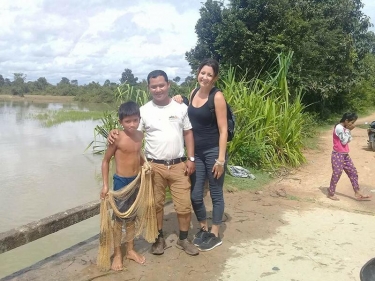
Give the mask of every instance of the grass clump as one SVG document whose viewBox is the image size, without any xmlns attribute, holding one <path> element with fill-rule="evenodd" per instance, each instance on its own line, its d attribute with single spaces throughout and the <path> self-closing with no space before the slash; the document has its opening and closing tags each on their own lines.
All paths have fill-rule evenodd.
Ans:
<svg viewBox="0 0 375 281">
<path fill-rule="evenodd" d="M 116 92 L 114 93 L 116 102 L 115 103 L 115 108 L 111 111 L 102 112 L 99 118 L 101 120 L 101 124 L 96 126 L 94 129 L 94 139 L 89 144 L 86 149 L 92 148 L 94 154 L 100 154 L 104 153 L 107 147 L 107 143 L 106 141 L 110 131 L 113 129 L 120 129 L 121 127 L 118 121 L 118 115 L 117 108 L 123 103 L 127 101 L 135 101 L 140 107 L 146 103 L 150 100 L 150 96 L 147 92 L 140 90 L 135 90 L 135 88 L 127 84 L 123 84 L 118 87 Z"/>
<path fill-rule="evenodd" d="M 64 110 L 58 110 L 56 111 L 49 111 L 45 113 L 41 113 L 34 116 L 37 119 L 41 121 L 44 126 L 49 127 L 60 124 L 65 122 L 72 121 L 97 120 L 101 119 L 101 118 L 103 114 L 101 111 L 86 111 Z"/>
<path fill-rule="evenodd" d="M 226 99 L 233 109 L 236 116 L 236 131 L 234 139 L 228 145 L 228 151 L 230 162 L 236 165 L 266 169 L 276 169 L 282 166 L 296 167 L 305 162 L 303 151 L 303 135 L 306 118 L 304 112 L 305 107 L 302 103 L 302 92 L 290 93 L 287 82 L 288 69 L 291 63 L 292 53 L 286 55 L 280 54 L 275 62 L 275 67 L 270 71 L 268 76 L 261 80 L 257 78 L 252 81 L 247 81 L 243 78 L 237 78 L 234 68 L 229 69 L 219 82 Z"/>
<path fill-rule="evenodd" d="M 234 177 L 226 173 L 224 183 L 224 190 L 228 192 L 234 192 L 242 190 L 252 190 L 254 191 L 261 190 L 263 186 L 267 184 L 273 180 L 270 176 L 268 172 L 260 170 L 251 170 L 251 172 L 256 178 L 257 179 L 253 180 L 249 178 L 242 178 Z"/>
</svg>

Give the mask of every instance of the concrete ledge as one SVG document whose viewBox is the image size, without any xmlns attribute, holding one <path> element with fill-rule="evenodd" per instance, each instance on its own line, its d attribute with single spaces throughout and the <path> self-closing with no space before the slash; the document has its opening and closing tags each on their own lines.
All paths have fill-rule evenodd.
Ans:
<svg viewBox="0 0 375 281">
<path fill-rule="evenodd" d="M 11 274 L 0 279 L 0 281 L 19 281 L 42 280 L 50 280 L 59 281 L 74 280 L 74 274 L 69 273 L 65 275 L 66 271 L 66 265 L 72 264 L 72 261 L 78 260 L 82 267 L 95 261 L 99 245 L 99 234 L 94 236 L 53 255 L 35 263 L 32 265 Z M 91 253 L 90 258 L 93 260 L 88 259 L 88 253 Z"/>
<path fill-rule="evenodd" d="M 37 221 L 32 222 L 23 226 L 15 228 L 0 234 L 0 254 L 8 251 L 33 241 L 48 235 L 75 224 L 99 214 L 100 210 L 100 201 L 96 200 L 85 204 L 50 216 Z"/>
</svg>

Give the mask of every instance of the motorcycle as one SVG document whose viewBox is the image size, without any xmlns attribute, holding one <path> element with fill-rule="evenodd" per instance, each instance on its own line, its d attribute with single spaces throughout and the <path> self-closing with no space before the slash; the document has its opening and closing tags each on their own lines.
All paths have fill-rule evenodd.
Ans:
<svg viewBox="0 0 375 281">
<path fill-rule="evenodd" d="M 370 124 L 368 130 L 367 128 L 368 136 L 368 148 L 373 150 L 374 152 L 375 150 L 375 121 L 372 121 Z"/>
<path fill-rule="evenodd" d="M 374 258 L 370 260 L 361 268 L 360 273 L 360 280 L 363 281 L 371 281 L 375 280 L 375 258 Z"/>
</svg>

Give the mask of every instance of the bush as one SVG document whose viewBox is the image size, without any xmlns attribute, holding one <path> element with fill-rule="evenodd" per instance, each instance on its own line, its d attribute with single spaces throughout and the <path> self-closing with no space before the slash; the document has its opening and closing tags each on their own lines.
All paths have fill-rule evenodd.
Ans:
<svg viewBox="0 0 375 281">
<path fill-rule="evenodd" d="M 301 93 L 296 93 L 292 102 L 289 92 L 286 77 L 292 54 L 287 55 L 281 54 L 278 58 L 276 66 L 270 75 L 261 80 L 255 79 L 249 82 L 243 78 L 237 79 L 234 68 L 230 68 L 220 81 L 219 84 L 228 102 L 232 107 L 236 116 L 236 131 L 234 139 L 228 145 L 228 152 L 230 160 L 233 164 L 248 166 L 255 166 L 267 168 L 276 168 L 280 166 L 297 166 L 305 161 L 302 151 L 303 147 L 302 138 L 303 138 L 302 131 L 304 124 L 304 106 L 301 102 Z"/>
</svg>

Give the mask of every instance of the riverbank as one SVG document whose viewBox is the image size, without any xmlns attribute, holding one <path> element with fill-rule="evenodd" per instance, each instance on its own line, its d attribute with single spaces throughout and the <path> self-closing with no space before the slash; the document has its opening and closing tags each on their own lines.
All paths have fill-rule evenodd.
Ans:
<svg viewBox="0 0 375 281">
<path fill-rule="evenodd" d="M 172 205 L 166 206 L 164 231 L 167 244 L 164 256 L 155 256 L 149 253 L 150 245 L 142 239 L 136 241 L 135 246 L 146 258 L 146 264 L 142 266 L 128 260 L 124 261 L 124 272 L 102 272 L 95 266 L 98 249 L 98 240 L 97 236 L 63 252 L 39 263 L 23 272 L 4 279 L 3 281 L 15 280 L 19 281 L 34 280 L 82 281 L 95 280 L 105 281 L 116 280 L 143 280 L 164 281 L 181 280 L 236 281 L 261 280 L 274 281 L 285 280 L 316 281 L 359 280 L 359 272 L 364 263 L 375 255 L 375 247 L 372 242 L 375 238 L 375 229 L 373 225 L 373 216 L 366 213 L 346 211 L 337 206 L 332 206 L 328 199 L 323 196 L 319 202 L 307 202 L 303 200 L 291 200 L 276 194 L 272 189 L 256 194 L 245 191 L 226 194 L 226 212 L 222 229 L 223 245 L 210 252 L 202 252 L 196 257 L 189 256 L 174 246 L 177 240 L 176 217 Z M 195 226 L 190 232 L 190 236 L 197 230 Z M 198 225 L 194 219 L 194 226 Z"/>
<path fill-rule="evenodd" d="M 150 245 L 141 239 L 136 241 L 136 248 L 146 256 L 146 264 L 142 266 L 130 261 L 125 261 L 125 270 L 121 272 L 100 272 L 95 264 L 98 246 L 98 237 L 82 243 L 9 278 L 5 280 L 114 280 L 214 280 L 261 280 L 272 281 L 287 280 L 314 281 L 359 280 L 360 269 L 367 261 L 375 256 L 375 227 L 373 222 L 375 211 L 375 199 L 368 201 L 356 201 L 348 178 L 344 174 L 337 187 L 337 195 L 341 201 L 333 201 L 325 197 L 331 174 L 330 159 L 332 143 L 332 131 L 328 130 L 321 133 L 317 142 L 318 149 L 304 151 L 308 163 L 272 182 L 260 191 L 225 192 L 226 207 L 221 232 L 223 245 L 209 252 L 201 253 L 196 257 L 190 257 L 175 247 L 177 238 L 176 215 L 171 204 L 165 208 L 164 231 L 167 242 L 167 249 L 163 256 L 153 256 L 150 252 Z M 353 140 L 350 154 L 357 168 L 360 178 L 360 183 L 364 193 L 374 194 L 375 188 L 372 178 L 375 167 L 373 163 L 375 154 L 367 149 L 367 131 L 358 127 L 353 132 Z M 358 125 L 375 119 L 375 114 L 358 120 Z M 194 218 L 189 238 L 197 231 L 197 223 Z M 208 210 L 212 210 L 209 195 L 206 199 Z"/>
<path fill-rule="evenodd" d="M 57 102 L 62 103 L 66 103 L 73 102 L 74 97 L 72 96 L 62 96 L 42 95 L 26 95 L 23 97 L 11 95 L 0 95 L 0 101 L 22 101 L 31 102 L 46 103 Z"/>
</svg>

